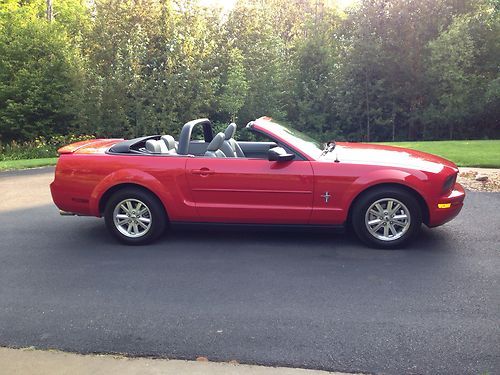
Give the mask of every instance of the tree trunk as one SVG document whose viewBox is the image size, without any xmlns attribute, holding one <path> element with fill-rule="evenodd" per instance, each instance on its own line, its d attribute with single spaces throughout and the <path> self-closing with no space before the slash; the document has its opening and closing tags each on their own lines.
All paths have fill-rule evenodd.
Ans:
<svg viewBox="0 0 500 375">
<path fill-rule="evenodd" d="M 394 112 L 393 111 L 392 120 L 392 140 L 394 143 L 395 139 L 395 127 L 396 129 L 395 121 L 396 117 Z"/>
<path fill-rule="evenodd" d="M 52 22 L 53 18 L 53 13 L 52 0 L 46 0 L 46 15 L 48 22 Z"/>
<path fill-rule="evenodd" d="M 366 132 L 367 135 L 366 140 L 368 143 L 370 140 L 370 115 L 369 113 L 370 109 L 369 102 L 368 83 L 368 71 L 369 70 L 365 69 L 365 87 L 366 107 L 366 119 L 367 123 Z"/>
</svg>

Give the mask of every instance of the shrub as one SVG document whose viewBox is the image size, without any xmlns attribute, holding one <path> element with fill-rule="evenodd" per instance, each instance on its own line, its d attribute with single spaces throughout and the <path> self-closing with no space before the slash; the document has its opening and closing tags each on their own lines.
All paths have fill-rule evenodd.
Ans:
<svg viewBox="0 0 500 375">
<path fill-rule="evenodd" d="M 31 141 L 21 142 L 13 141 L 5 145 L 0 144 L 0 161 L 15 160 L 30 159 L 57 157 L 57 149 L 65 145 L 84 140 L 93 139 L 95 136 L 87 135 L 68 135 L 64 136 L 60 135 L 47 139 L 43 137 L 38 137 Z"/>
</svg>

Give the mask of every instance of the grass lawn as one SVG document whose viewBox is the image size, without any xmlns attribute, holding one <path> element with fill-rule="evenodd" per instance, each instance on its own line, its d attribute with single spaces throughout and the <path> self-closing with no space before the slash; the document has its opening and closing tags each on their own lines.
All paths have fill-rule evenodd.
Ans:
<svg viewBox="0 0 500 375">
<path fill-rule="evenodd" d="M 21 169 L 38 167 L 51 165 L 55 165 L 57 161 L 57 158 L 44 158 L 40 159 L 32 159 L 18 160 L 0 161 L 0 171 L 3 170 Z"/>
<path fill-rule="evenodd" d="M 459 166 L 468 167 L 500 168 L 500 140 L 470 140 L 468 141 L 435 141 L 413 142 L 384 142 L 384 144 L 408 148 L 430 153 L 437 155 L 452 161 Z"/>
</svg>

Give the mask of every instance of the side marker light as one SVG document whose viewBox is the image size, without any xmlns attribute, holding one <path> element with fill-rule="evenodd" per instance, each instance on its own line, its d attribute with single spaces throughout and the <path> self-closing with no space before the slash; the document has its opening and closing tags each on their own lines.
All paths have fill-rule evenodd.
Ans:
<svg viewBox="0 0 500 375">
<path fill-rule="evenodd" d="M 439 203 L 438 206 L 438 208 L 443 209 L 449 208 L 451 207 L 451 203 Z"/>
</svg>

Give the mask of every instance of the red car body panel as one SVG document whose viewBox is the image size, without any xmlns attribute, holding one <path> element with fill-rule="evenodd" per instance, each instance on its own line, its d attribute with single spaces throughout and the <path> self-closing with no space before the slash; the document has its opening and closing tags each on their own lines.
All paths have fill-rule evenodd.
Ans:
<svg viewBox="0 0 500 375">
<path fill-rule="evenodd" d="M 188 187 L 185 172 L 186 157 L 136 156 L 121 155 L 83 154 L 76 153 L 69 155 L 61 155 L 56 169 L 55 180 L 51 185 L 51 189 L 54 202 L 61 210 L 84 215 L 101 216 L 102 212 L 99 206 L 101 199 L 108 190 L 114 187 L 125 184 L 133 184 L 141 186 L 153 192 L 163 203 L 171 220 L 190 221 L 197 218 L 196 208 Z"/>
<path fill-rule="evenodd" d="M 186 166 L 186 175 L 196 206 L 198 215 L 201 221 L 213 222 L 211 221 L 231 222 L 235 220 L 242 223 L 281 223 L 285 224 L 302 223 L 308 223 L 311 215 L 314 183 L 312 169 L 308 161 L 296 163 L 272 163 L 267 160 L 230 158 L 223 163 L 217 158 L 188 158 Z M 209 176 L 210 171 L 215 174 Z"/>
<path fill-rule="evenodd" d="M 269 161 L 264 159 L 240 158 L 213 158 L 186 156 L 142 155 L 117 155 L 105 153 L 109 148 L 120 140 L 97 140 L 80 142 L 62 148 L 51 188 L 53 200 L 59 209 L 82 215 L 101 216 L 103 211 L 102 201 L 108 192 L 124 184 L 140 185 L 155 194 L 164 205 L 170 221 L 181 222 L 341 225 L 348 219 L 349 210 L 356 198 L 365 190 L 381 184 L 396 184 L 404 186 L 417 194 L 424 208 L 424 222 L 431 227 L 440 225 L 454 218 L 461 211 L 465 194 L 463 188 L 455 182 L 446 192 L 442 189 L 446 179 L 457 174 L 458 168 L 451 162 L 433 155 L 401 148 L 368 144 L 338 143 L 334 154 L 317 158 L 289 143 L 278 133 L 273 133 L 269 118 L 262 118 L 254 122 L 255 129 L 296 151 L 302 157 L 288 162 Z M 448 204 L 449 208 L 438 208 L 438 204 Z M 326 202 L 324 196 L 327 192 L 331 198 Z"/>
</svg>

